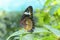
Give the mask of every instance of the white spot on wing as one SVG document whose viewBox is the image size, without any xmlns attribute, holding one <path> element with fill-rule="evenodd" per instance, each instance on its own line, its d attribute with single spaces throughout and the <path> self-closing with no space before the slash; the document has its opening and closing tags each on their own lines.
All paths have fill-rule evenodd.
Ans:
<svg viewBox="0 0 60 40">
<path fill-rule="evenodd" d="M 26 12 L 23 14 L 30 15 L 30 12 Z"/>
</svg>

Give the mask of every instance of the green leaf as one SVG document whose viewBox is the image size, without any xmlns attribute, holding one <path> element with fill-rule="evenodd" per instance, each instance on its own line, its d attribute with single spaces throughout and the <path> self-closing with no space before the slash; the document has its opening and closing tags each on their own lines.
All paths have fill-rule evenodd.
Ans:
<svg viewBox="0 0 60 40">
<path fill-rule="evenodd" d="M 60 31 L 56 29 L 52 28 L 52 26 L 46 25 L 43 26 L 45 27 L 58 37 L 60 37 Z"/>
<path fill-rule="evenodd" d="M 28 34 L 24 36 L 23 36 L 22 40 L 33 40 L 33 34 Z"/>
<path fill-rule="evenodd" d="M 35 28 L 33 33 L 39 33 L 44 32 L 48 32 L 46 29 L 42 28 Z"/>
<path fill-rule="evenodd" d="M 53 0 L 46 0 L 45 6 L 48 6 L 51 2 Z"/>
<path fill-rule="evenodd" d="M 8 40 L 12 37 L 18 35 L 29 33 L 27 32 L 23 29 L 24 30 L 20 30 L 15 32 L 9 36 L 6 40 Z"/>
<path fill-rule="evenodd" d="M 54 12 L 58 11 L 57 10 L 60 6 L 60 5 L 56 5 L 52 7 L 49 12 L 51 16 L 52 14 L 53 16 Z"/>
<path fill-rule="evenodd" d="M 12 37 L 17 35 L 21 35 L 22 38 L 22 34 L 29 34 L 31 32 L 28 32 L 23 29 L 21 30 L 20 30 L 16 32 L 15 32 L 8 37 L 7 40 L 8 40 Z M 42 28 L 35 28 L 33 33 L 35 34 L 36 33 L 47 32 L 48 32 L 46 29 Z"/>
</svg>

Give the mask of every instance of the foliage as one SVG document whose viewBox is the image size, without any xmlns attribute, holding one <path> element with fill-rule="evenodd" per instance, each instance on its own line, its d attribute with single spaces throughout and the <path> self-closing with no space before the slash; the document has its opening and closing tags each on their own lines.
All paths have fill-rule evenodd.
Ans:
<svg viewBox="0 0 60 40">
<path fill-rule="evenodd" d="M 56 40 L 60 40 L 60 6 L 59 2 L 60 4 L 59 0 L 46 0 L 45 4 L 44 5 L 43 9 L 36 9 L 36 10 L 33 16 L 34 16 L 35 20 L 34 18 L 35 24 L 35 28 L 33 33 L 32 33 L 25 31 L 26 30 L 21 27 L 20 26 L 20 19 L 22 14 L 19 12 L 8 12 L 2 11 L 4 12 L 0 14 L 0 40 Z M 4 34 L 4 35 L 3 36 L 3 34 Z M 9 35 L 10 35 L 10 36 L 9 37 Z M 2 38 L 3 38 L 4 39 L 2 39 Z"/>
</svg>

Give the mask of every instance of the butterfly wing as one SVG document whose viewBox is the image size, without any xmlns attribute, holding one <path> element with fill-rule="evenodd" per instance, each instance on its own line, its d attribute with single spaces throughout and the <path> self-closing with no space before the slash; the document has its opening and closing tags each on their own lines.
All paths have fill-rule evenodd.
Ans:
<svg viewBox="0 0 60 40">
<path fill-rule="evenodd" d="M 34 25 L 33 18 L 33 11 L 32 6 L 30 6 L 24 11 L 25 15 L 24 13 L 21 19 L 21 22 L 20 23 L 24 25 L 25 30 L 29 31 L 33 31 L 32 30 L 34 26 L 33 23 Z M 26 15 L 29 13 L 30 13 L 30 15 Z M 26 13 L 25 14 L 25 12 L 26 12 Z"/>
</svg>

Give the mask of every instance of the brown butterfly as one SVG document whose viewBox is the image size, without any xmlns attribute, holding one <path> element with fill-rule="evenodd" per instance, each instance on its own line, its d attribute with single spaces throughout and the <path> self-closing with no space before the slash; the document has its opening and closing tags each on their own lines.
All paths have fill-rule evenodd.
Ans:
<svg viewBox="0 0 60 40">
<path fill-rule="evenodd" d="M 28 32 L 33 32 L 34 26 L 33 14 L 33 10 L 32 6 L 29 6 L 24 12 L 21 19 L 20 24 L 22 24 L 25 30 L 30 31 Z"/>
</svg>

